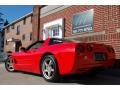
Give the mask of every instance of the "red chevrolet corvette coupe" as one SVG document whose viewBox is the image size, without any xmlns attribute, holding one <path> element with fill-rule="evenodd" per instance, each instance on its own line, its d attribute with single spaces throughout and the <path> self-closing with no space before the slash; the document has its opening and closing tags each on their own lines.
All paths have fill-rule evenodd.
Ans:
<svg viewBox="0 0 120 90">
<path fill-rule="evenodd" d="M 27 48 L 20 52 L 12 53 L 11 56 L 9 56 L 5 63 L 6 70 L 11 72 L 16 71 L 21 71 L 30 72 L 38 74 L 41 74 L 45 80 L 50 81 L 57 81 L 61 75 L 79 74 L 80 73 L 86 72 L 94 68 L 108 68 L 112 67 L 115 62 L 115 54 L 114 50 L 111 46 L 102 44 L 92 43 L 78 43 L 71 41 L 62 39 L 54 38 L 49 38 L 44 41 L 39 41 L 34 43 Z"/>
</svg>

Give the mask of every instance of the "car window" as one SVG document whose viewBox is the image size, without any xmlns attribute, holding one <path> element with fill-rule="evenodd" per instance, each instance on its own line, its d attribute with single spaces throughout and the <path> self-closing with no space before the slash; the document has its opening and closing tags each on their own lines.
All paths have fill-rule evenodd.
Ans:
<svg viewBox="0 0 120 90">
<path fill-rule="evenodd" d="M 59 43 L 63 43 L 62 39 L 52 38 L 49 43 L 49 45 L 58 44 Z"/>
<path fill-rule="evenodd" d="M 52 38 L 49 44 L 50 45 L 62 43 L 67 42 L 74 42 L 72 40 L 64 39 Z"/>
<path fill-rule="evenodd" d="M 43 45 L 44 41 L 40 41 L 36 42 L 27 47 L 27 50 L 31 50 L 39 48 Z"/>
<path fill-rule="evenodd" d="M 42 43 L 38 43 L 34 45 L 33 45 L 29 50 L 40 48 L 42 45 Z"/>
</svg>

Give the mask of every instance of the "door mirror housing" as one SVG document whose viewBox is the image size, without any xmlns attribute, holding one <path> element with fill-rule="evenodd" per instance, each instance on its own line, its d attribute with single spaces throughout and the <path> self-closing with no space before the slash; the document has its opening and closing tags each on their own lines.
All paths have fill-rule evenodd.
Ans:
<svg viewBox="0 0 120 90">
<path fill-rule="evenodd" d="M 25 47 L 21 47 L 19 51 L 22 52 L 26 52 L 26 48 Z"/>
</svg>

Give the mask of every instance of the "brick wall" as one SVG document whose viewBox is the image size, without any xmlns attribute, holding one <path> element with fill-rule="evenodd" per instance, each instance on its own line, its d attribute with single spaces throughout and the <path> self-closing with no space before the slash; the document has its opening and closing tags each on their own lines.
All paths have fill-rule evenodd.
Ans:
<svg viewBox="0 0 120 90">
<path fill-rule="evenodd" d="M 79 41 L 91 42 L 106 43 L 104 44 L 112 45 L 114 48 L 116 52 L 116 58 L 119 59 L 120 59 L 120 7 L 119 5 L 115 6 L 116 5 L 112 6 L 101 6 L 103 5 L 95 6 L 97 5 L 92 6 L 82 5 L 84 6 L 80 5 L 82 6 L 72 6 L 58 12 L 51 14 L 40 19 L 40 37 L 38 38 L 42 39 L 43 31 L 42 32 L 43 28 L 43 24 L 59 18 L 64 18 L 65 20 L 65 37 L 73 37 L 74 35 L 74 39 L 81 40 Z M 89 32 L 78 34 L 81 35 L 89 33 L 93 33 L 98 32 L 105 31 L 105 34 L 96 35 L 81 37 L 72 34 L 72 17 L 74 14 L 88 10 L 90 9 L 94 9 L 94 28 L 93 32 Z"/>
<path fill-rule="evenodd" d="M 23 48 L 24 47 L 26 47 L 32 43 L 32 40 L 30 40 L 30 34 L 32 31 L 32 25 L 31 20 L 31 16 L 27 16 L 29 17 L 26 17 L 26 23 L 24 26 L 23 21 L 24 19 L 17 22 L 11 25 L 10 25 L 7 27 L 5 29 L 4 44 L 4 51 L 7 51 L 5 52 L 10 51 L 15 52 L 15 46 L 14 48 L 15 42 L 8 42 L 8 45 L 6 45 L 6 40 L 11 39 L 9 38 L 13 38 L 16 39 L 21 40 Z M 17 26 L 20 25 L 20 35 L 16 35 L 17 30 Z M 25 33 L 25 40 L 22 40 L 22 35 L 24 35 Z M 7 29 L 9 26 L 9 33 L 7 33 Z M 14 25 L 14 29 L 13 30 L 12 25 Z"/>
<path fill-rule="evenodd" d="M 68 8 L 67 8 L 56 13 L 54 13 L 45 17 L 41 18 L 40 26 L 41 28 L 40 29 L 41 33 L 40 31 L 41 36 L 40 34 L 40 39 L 42 39 L 42 32 L 43 24 L 50 21 L 60 18 L 64 18 L 65 20 L 65 34 L 66 38 L 67 36 L 71 36 L 72 34 L 71 35 L 72 31 L 72 16 L 77 13 L 85 11 L 90 9 L 94 9 L 95 10 L 94 21 L 95 24 L 94 29 L 95 32 L 103 30 L 103 25 L 102 27 L 103 20 L 102 16 L 103 18 L 103 11 L 104 7 L 102 6 L 72 6 Z"/>
<path fill-rule="evenodd" d="M 33 42 L 39 40 L 39 36 L 40 24 L 39 26 L 40 22 L 40 17 L 39 19 L 40 15 L 39 17 L 40 13 L 40 11 L 43 6 L 44 8 L 44 5 L 35 5 L 33 8 L 33 14 L 32 21 L 33 29 L 32 27 L 33 31 L 33 35 L 32 39 L 33 37 Z"/>
<path fill-rule="evenodd" d="M 39 30 L 38 32 L 39 27 L 38 23 L 39 25 L 39 19 L 40 7 L 41 6 L 37 5 L 33 7 L 33 15 L 32 19 L 33 27 L 33 41 L 39 40 L 37 39 L 39 38 L 35 35 L 38 35 Z"/>
</svg>

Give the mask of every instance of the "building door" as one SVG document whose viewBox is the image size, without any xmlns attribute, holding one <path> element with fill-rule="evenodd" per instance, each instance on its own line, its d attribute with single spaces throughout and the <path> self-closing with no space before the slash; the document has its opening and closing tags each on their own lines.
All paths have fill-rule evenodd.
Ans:
<svg viewBox="0 0 120 90">
<path fill-rule="evenodd" d="M 18 52 L 20 47 L 21 45 L 22 47 L 22 45 L 21 41 L 15 41 L 15 52 Z"/>
</svg>

